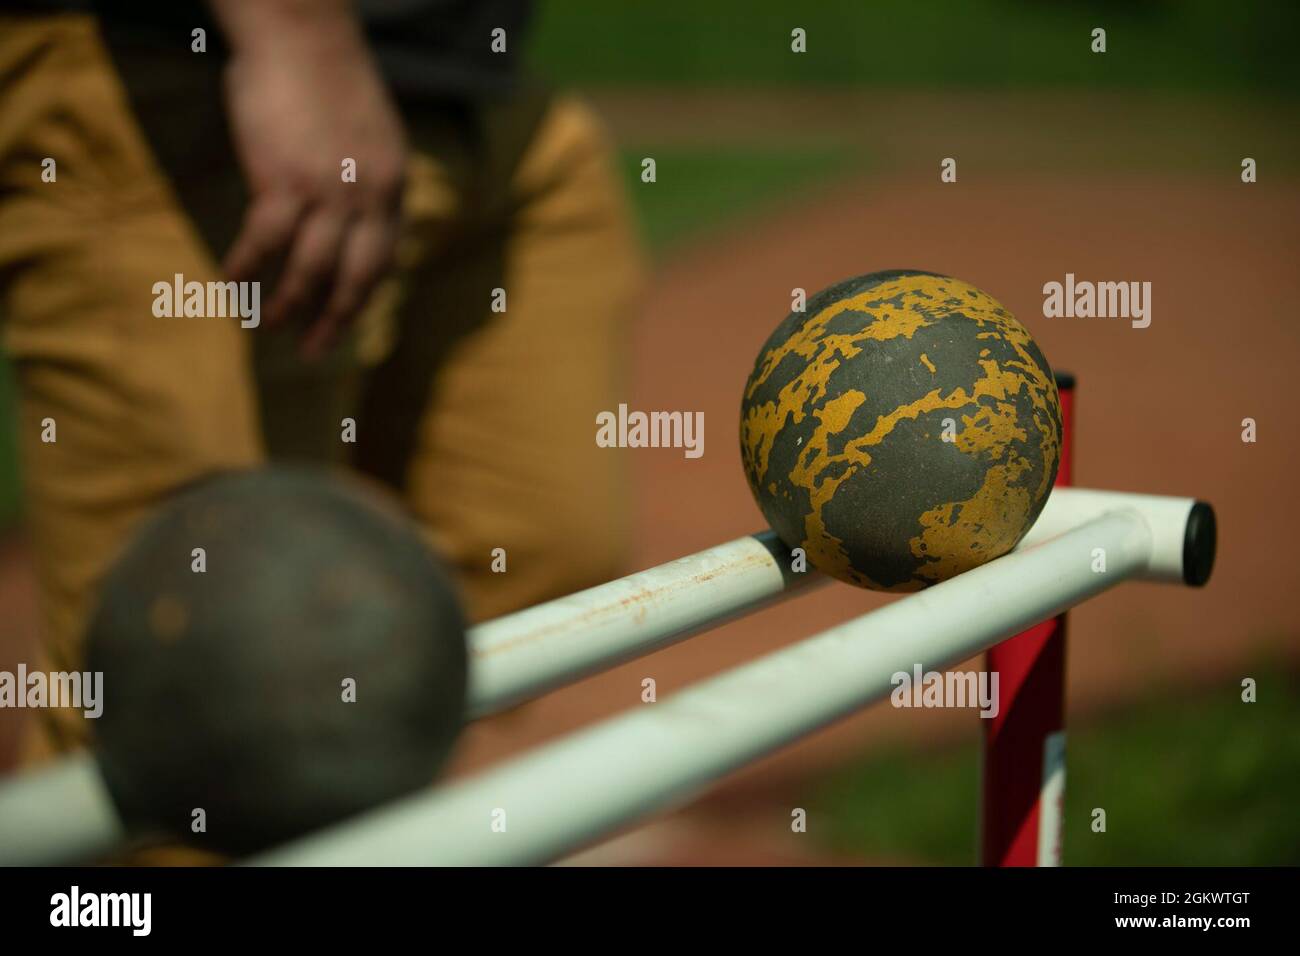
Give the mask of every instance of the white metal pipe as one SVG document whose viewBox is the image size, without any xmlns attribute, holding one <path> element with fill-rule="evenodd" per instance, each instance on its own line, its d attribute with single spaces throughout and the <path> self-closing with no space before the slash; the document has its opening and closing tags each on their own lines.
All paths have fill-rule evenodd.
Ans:
<svg viewBox="0 0 1300 956">
<path fill-rule="evenodd" d="M 1214 514 L 1209 505 L 1196 499 L 1066 487 L 1054 488 L 1038 519 L 1019 545 L 1019 549 L 1028 548 L 1111 511 L 1127 509 L 1140 513 L 1152 531 L 1153 545 L 1148 563 L 1138 576 L 1144 580 L 1189 584 L 1195 586 L 1204 584 L 1212 566 L 1215 544 Z"/>
<path fill-rule="evenodd" d="M 723 775 L 888 694 L 894 672 L 944 668 L 1151 567 L 1154 538 L 1143 515 L 1128 509 L 1105 514 L 1060 536 L 1005 557 L 701 683 L 661 703 L 642 706 L 465 781 L 405 799 L 252 860 L 265 865 L 507 865 L 544 863 L 588 844 L 648 814 L 681 803 Z M 1094 548 L 1106 549 L 1105 572 L 1098 572 Z"/>
<path fill-rule="evenodd" d="M 0 788 L 0 865 L 29 866 L 84 860 L 119 845 L 126 837 L 93 758 L 85 753 L 19 774 L 10 784 Z"/>
<path fill-rule="evenodd" d="M 672 643 L 800 586 L 826 583 L 829 579 L 814 570 L 791 572 L 787 550 L 771 532 L 754 535 L 480 625 L 469 632 L 471 664 L 468 716 L 483 716 Z M 1190 519 L 1202 509 L 1209 515 L 1210 552 L 1213 548 L 1213 512 L 1193 499 L 1056 487 L 1038 519 L 1016 550 L 1023 550 L 1110 511 L 1128 509 L 1140 513 L 1152 530 L 1154 543 L 1149 561 L 1136 575 L 1146 580 L 1200 582 L 1189 580 L 1188 541 L 1201 525 Z"/>
<path fill-rule="evenodd" d="M 771 531 L 764 531 L 480 625 L 469 630 L 470 660 L 469 718 L 483 716 L 682 639 L 799 588 L 825 584 L 829 579 L 813 570 L 792 572 L 787 550 Z M 1191 499 L 1057 487 L 1018 552 L 1109 511 L 1125 508 L 1139 512 L 1152 530 L 1154 543 L 1149 561 L 1136 575 L 1149 580 L 1189 580 L 1188 541 L 1205 539 L 1206 521 L 1193 522 L 1200 508 L 1208 515 L 1208 548 L 1213 552 L 1213 519 L 1208 507 Z M 55 808 L 75 799 L 95 808 L 69 836 L 85 840 L 87 856 L 121 835 L 112 807 L 97 807 L 103 785 L 81 765 L 39 780 L 23 775 L 0 786 L 0 806 L 23 804 L 30 819 L 40 817 L 42 807 Z M 0 817 L 0 865 L 9 861 L 10 829 Z M 49 801 L 44 798 L 45 788 L 60 785 L 84 789 Z M 56 822 L 29 827 L 32 833 L 51 832 Z M 52 844 L 51 851 L 64 852 L 68 844 Z"/>
<path fill-rule="evenodd" d="M 469 631 L 470 665 L 468 715 L 471 719 L 491 713 L 637 656 L 641 656 L 744 611 L 806 583 L 825 583 L 828 579 L 814 571 L 795 573 L 789 569 L 788 551 L 771 531 L 740 538 L 686 557 L 479 625 Z"/>
</svg>

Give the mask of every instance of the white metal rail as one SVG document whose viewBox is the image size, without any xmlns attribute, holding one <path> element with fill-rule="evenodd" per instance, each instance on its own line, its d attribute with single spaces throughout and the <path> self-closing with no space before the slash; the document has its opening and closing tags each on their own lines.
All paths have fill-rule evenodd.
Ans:
<svg viewBox="0 0 1300 956">
<path fill-rule="evenodd" d="M 948 667 L 1027 627 L 1124 580 L 1150 573 L 1161 557 L 1158 536 L 1139 512 L 1127 509 L 1103 514 L 1074 529 L 693 686 L 662 703 L 640 707 L 472 778 L 412 797 L 311 836 L 251 862 L 269 865 L 508 865 L 544 863 L 589 844 L 649 814 L 684 802 L 721 776 L 888 694 L 894 672 Z M 1105 572 L 1098 572 L 1098 548 L 1105 552 Z"/>
<path fill-rule="evenodd" d="M 796 574 L 789 569 L 787 551 L 770 532 L 750 536 L 475 627 L 468 636 L 471 651 L 469 718 L 485 715 L 669 644 L 802 587 L 826 582 L 815 570 Z M 987 596 L 972 590 L 986 580 L 1002 581 L 1037 606 L 1042 602 L 1022 569 L 1028 563 L 1050 579 L 1061 572 L 1048 559 L 1060 549 L 1044 552 L 1034 546 L 1105 515 L 1123 513 L 1122 523 L 1146 529 L 1146 547 L 1121 576 L 1114 561 L 1120 556 L 1107 554 L 1107 574 L 1087 580 L 1115 583 L 1124 576 L 1164 581 L 1189 581 L 1189 543 L 1198 506 L 1194 499 L 1056 488 L 1039 519 L 1015 553 L 843 626 L 853 628 L 908 606 L 937 623 L 944 620 L 972 621 L 987 608 Z M 56 863 L 109 850 L 126 836 L 89 756 L 81 755 L 12 778 L 0 787 L 0 865 Z M 665 702 L 653 711 L 672 714 L 685 705 Z M 731 673 L 739 675 L 763 662 L 756 662 Z M 1055 612 L 1044 610 L 1037 620 Z"/>
</svg>

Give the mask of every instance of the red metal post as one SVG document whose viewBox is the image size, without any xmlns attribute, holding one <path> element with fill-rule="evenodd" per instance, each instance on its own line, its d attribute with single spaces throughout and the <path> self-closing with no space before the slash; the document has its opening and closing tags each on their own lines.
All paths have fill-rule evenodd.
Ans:
<svg viewBox="0 0 1300 956">
<path fill-rule="evenodd" d="M 981 860 L 985 866 L 1053 866 L 1061 863 L 1061 828 L 1064 794 L 1064 717 L 1066 618 L 1065 613 L 1007 640 L 988 651 L 985 670 L 999 675 L 997 716 L 980 720 L 984 727 L 981 808 Z M 1064 436 L 1056 485 L 1072 485 L 1072 450 L 1074 382 L 1070 375 L 1057 374 Z"/>
</svg>

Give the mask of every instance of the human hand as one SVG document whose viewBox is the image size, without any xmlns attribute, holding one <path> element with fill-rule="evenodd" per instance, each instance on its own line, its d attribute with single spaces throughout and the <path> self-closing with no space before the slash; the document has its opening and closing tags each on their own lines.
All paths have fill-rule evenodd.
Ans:
<svg viewBox="0 0 1300 956">
<path fill-rule="evenodd" d="M 269 325 L 304 316 L 307 326 L 302 345 L 305 356 L 320 356 L 361 309 L 370 291 L 391 265 L 398 233 L 406 151 L 403 128 L 347 5 L 272 3 L 232 4 L 239 11 L 221 18 L 234 48 L 225 79 L 227 105 L 235 146 L 252 195 L 240 231 L 225 258 L 224 269 L 236 282 L 260 274 L 276 262 L 283 265 L 264 316 Z M 346 157 L 356 162 L 355 183 L 342 180 L 342 162 Z"/>
</svg>

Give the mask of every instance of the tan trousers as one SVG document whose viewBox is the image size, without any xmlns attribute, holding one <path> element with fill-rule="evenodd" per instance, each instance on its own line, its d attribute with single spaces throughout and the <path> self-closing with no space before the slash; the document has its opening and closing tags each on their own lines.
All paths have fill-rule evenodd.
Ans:
<svg viewBox="0 0 1300 956">
<path fill-rule="evenodd" d="M 226 198 L 240 181 L 222 138 L 221 109 L 205 79 L 144 120 L 93 19 L 66 16 L 0 18 L 0 323 L 18 374 L 26 513 L 37 562 L 48 668 L 78 669 L 83 629 L 99 578 L 136 523 L 175 488 L 211 470 L 284 458 L 339 462 L 378 477 L 399 493 L 457 571 L 470 617 L 482 619 L 623 574 L 627 518 L 618 458 L 594 446 L 595 415 L 621 401 L 624 337 L 641 279 L 641 261 L 607 146 L 590 112 L 570 99 L 550 103 L 524 131 L 510 104 L 416 111 L 407 117 L 413 149 L 398 269 L 373 298 L 350 340 L 320 364 L 305 365 L 296 358 L 294 336 L 240 328 L 235 319 L 154 317 L 152 309 L 156 281 L 221 279 L 216 262 L 242 210 Z M 29 757 L 81 743 L 83 727 L 61 720 L 33 737 Z M 357 442 L 342 442 L 342 420 L 356 420 Z M 497 288 L 505 290 L 506 312 L 489 310 Z M 491 568 L 496 548 L 506 551 L 506 573 Z M 45 159 L 55 160 L 56 181 L 41 180 Z"/>
</svg>

